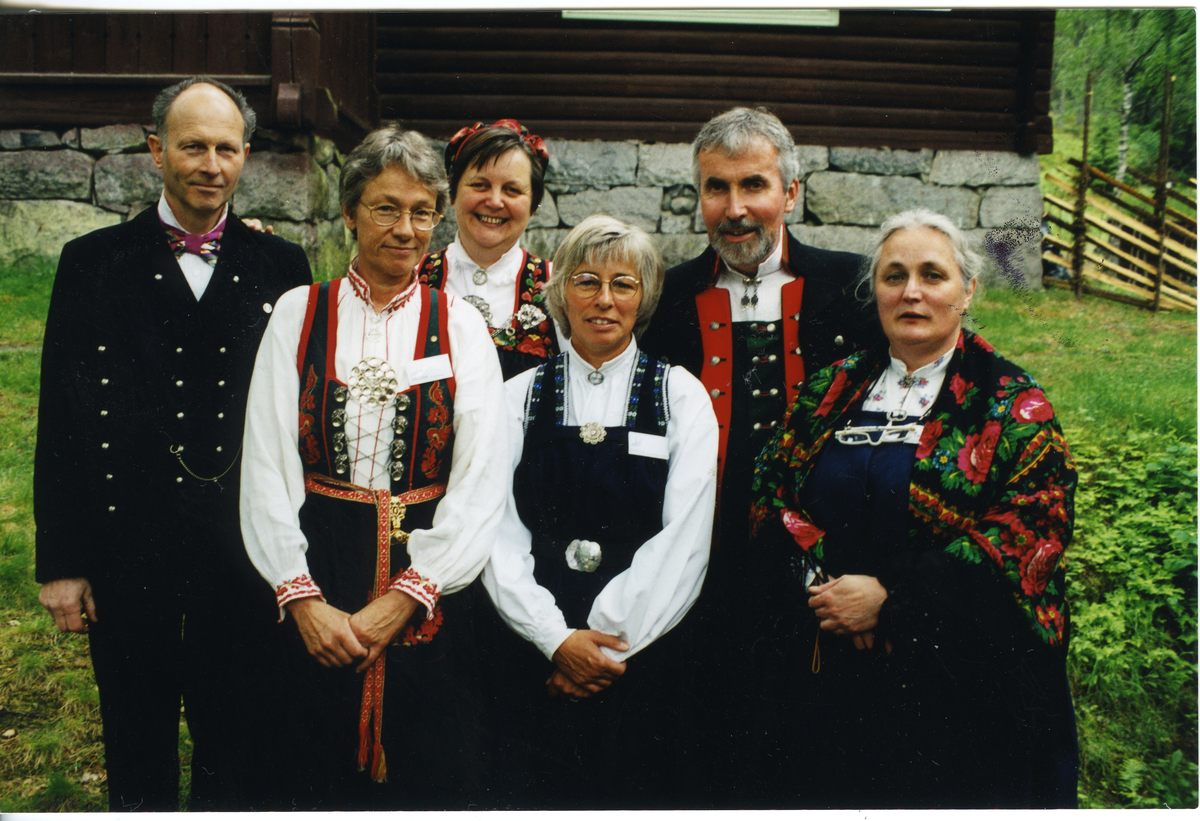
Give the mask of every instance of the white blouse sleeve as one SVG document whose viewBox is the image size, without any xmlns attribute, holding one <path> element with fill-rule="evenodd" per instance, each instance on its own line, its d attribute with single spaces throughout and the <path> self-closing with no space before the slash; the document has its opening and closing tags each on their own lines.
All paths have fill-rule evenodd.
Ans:
<svg viewBox="0 0 1200 821">
<path fill-rule="evenodd" d="M 449 336 L 456 388 L 454 399 L 454 439 L 450 475 L 445 496 L 439 501 L 430 529 L 412 531 L 408 544 L 412 569 L 435 584 L 443 595 L 461 590 L 477 577 L 488 558 L 504 508 L 507 479 L 505 458 L 508 454 L 508 435 L 503 417 L 496 411 L 504 405 L 504 388 L 497 354 L 480 312 L 468 303 L 449 297 Z"/>
<path fill-rule="evenodd" d="M 719 428 L 708 396 L 700 382 L 682 367 L 671 367 L 666 387 L 671 414 L 667 429 L 669 464 L 663 515 L 663 529 L 637 549 L 630 567 L 610 581 L 595 600 L 587 621 L 592 629 L 621 637 L 631 648 L 623 653 L 603 646 L 602 651 L 620 662 L 640 651 L 678 624 L 698 597 L 708 564 L 716 494 L 716 468 Z"/>
<path fill-rule="evenodd" d="M 257 354 L 249 392 L 241 464 L 240 519 L 244 542 L 251 561 L 273 589 L 309 574 L 305 557 L 307 542 L 299 526 L 299 511 L 305 498 L 304 469 L 298 451 L 299 378 L 296 361 L 308 296 L 308 286 L 287 291 L 276 304 Z"/>
<path fill-rule="evenodd" d="M 497 539 L 481 578 L 484 586 L 504 621 L 521 637 L 533 643 L 549 660 L 561 643 L 573 632 L 568 626 L 551 593 L 537 583 L 533 575 L 534 559 L 531 554 L 532 536 L 516 511 L 512 477 L 523 455 L 525 403 L 533 372 L 529 370 L 515 376 L 505 383 L 505 406 L 504 419 L 508 429 L 508 441 L 511 458 L 509 468 L 506 474 L 507 500 Z"/>
</svg>

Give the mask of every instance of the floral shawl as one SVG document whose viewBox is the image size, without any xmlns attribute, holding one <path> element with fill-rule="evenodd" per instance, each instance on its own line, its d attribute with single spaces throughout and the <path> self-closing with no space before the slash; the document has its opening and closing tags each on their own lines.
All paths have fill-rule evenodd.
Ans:
<svg viewBox="0 0 1200 821">
<path fill-rule="evenodd" d="M 1065 550 L 1073 531 L 1073 495 L 1078 475 L 1047 397 L 1031 377 L 997 354 L 981 336 L 961 332 L 941 390 L 925 419 L 910 482 L 908 555 L 893 558 L 879 577 L 889 593 L 879 626 L 894 637 L 936 621 L 935 633 L 955 621 L 963 634 L 1010 646 L 1022 623 L 1032 630 L 1035 645 L 1061 645 L 1064 636 Z M 855 354 L 815 374 L 802 388 L 788 419 L 759 457 L 754 478 L 751 526 L 758 550 L 785 551 L 789 565 L 797 571 L 805 551 L 822 564 L 824 535 L 796 501 L 818 455 L 835 430 L 847 425 L 888 362 L 887 348 Z"/>
</svg>

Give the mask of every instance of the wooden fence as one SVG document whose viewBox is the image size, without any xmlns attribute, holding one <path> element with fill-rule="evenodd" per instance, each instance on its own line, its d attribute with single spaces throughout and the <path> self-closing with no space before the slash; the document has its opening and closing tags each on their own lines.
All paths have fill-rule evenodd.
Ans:
<svg viewBox="0 0 1200 821">
<path fill-rule="evenodd" d="M 1071 284 L 1059 279 L 1045 279 L 1048 284 L 1073 289 L 1077 297 L 1086 293 L 1155 310 L 1168 309 L 1197 311 L 1197 264 L 1196 179 L 1190 179 L 1191 196 L 1180 191 L 1171 181 L 1168 165 L 1172 94 L 1175 76 L 1164 70 L 1163 103 L 1157 170 L 1153 176 L 1127 167 L 1131 176 L 1153 188 L 1152 196 L 1090 164 L 1088 154 L 1093 73 L 1089 72 L 1085 94 L 1082 160 L 1068 159 L 1075 172 L 1060 168 L 1048 170 L 1043 181 L 1044 219 L 1052 227 L 1043 246 L 1043 259 L 1072 271 Z M 1190 213 L 1186 213 L 1171 205 L 1173 200 Z"/>
<path fill-rule="evenodd" d="M 1045 217 L 1051 228 L 1042 258 L 1071 271 L 1073 282 L 1048 279 L 1046 283 L 1153 309 L 1197 310 L 1197 219 L 1167 204 L 1162 217 L 1157 216 L 1156 200 L 1175 199 L 1196 211 L 1194 181 L 1191 196 L 1130 168 L 1131 175 L 1163 191 L 1156 197 L 1117 180 L 1100 169 L 1071 158 L 1073 171 L 1059 167 L 1046 172 L 1043 194 Z"/>
</svg>

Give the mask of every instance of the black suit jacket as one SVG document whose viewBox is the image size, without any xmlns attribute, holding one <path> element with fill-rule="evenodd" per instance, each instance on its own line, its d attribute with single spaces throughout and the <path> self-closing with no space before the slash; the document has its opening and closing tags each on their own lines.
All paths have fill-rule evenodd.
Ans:
<svg viewBox="0 0 1200 821">
<path fill-rule="evenodd" d="M 44 336 L 34 482 L 37 581 L 112 573 L 139 580 L 186 572 L 186 561 L 205 562 L 208 557 L 177 555 L 168 534 L 218 533 L 237 544 L 211 546 L 231 561 L 241 547 L 237 518 L 240 453 L 247 394 L 257 348 L 276 300 L 284 292 L 313 280 L 302 248 L 269 234 L 253 232 L 231 214 L 226 223 L 217 264 L 203 297 L 197 301 L 169 247 L 154 206 L 123 224 L 96 231 L 65 244 L 59 261 Z"/>
<path fill-rule="evenodd" d="M 793 274 L 805 278 L 798 339 L 784 339 L 784 350 L 792 350 L 799 344 L 806 376 L 856 351 L 884 339 L 874 305 L 862 303 L 854 297 L 854 283 L 863 263 L 863 257 L 855 254 L 819 249 L 801 244 L 788 232 L 788 268 Z M 652 356 L 664 357 L 673 365 L 682 365 L 699 379 L 702 367 L 703 353 L 695 296 L 711 287 L 717 254 L 711 245 L 698 257 L 666 271 L 662 296 L 649 328 L 637 343 Z"/>
</svg>

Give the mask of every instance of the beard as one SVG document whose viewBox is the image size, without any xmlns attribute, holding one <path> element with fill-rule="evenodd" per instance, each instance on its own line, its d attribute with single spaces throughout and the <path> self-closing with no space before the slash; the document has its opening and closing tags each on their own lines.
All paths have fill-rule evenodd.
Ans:
<svg viewBox="0 0 1200 821">
<path fill-rule="evenodd" d="M 742 218 L 738 220 L 722 220 L 709 233 L 710 243 L 728 265 L 733 267 L 758 265 L 771 253 L 778 241 L 778 231 L 770 231 L 761 223 L 755 220 Z M 754 229 L 758 237 L 740 242 L 732 242 L 726 239 L 725 232 L 740 232 Z"/>
</svg>

